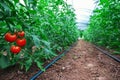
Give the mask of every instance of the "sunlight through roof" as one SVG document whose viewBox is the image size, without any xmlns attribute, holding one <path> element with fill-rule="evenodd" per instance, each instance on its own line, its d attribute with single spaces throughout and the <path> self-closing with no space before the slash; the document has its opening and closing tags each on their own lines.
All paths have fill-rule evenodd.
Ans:
<svg viewBox="0 0 120 80">
<path fill-rule="evenodd" d="M 68 4 L 72 5 L 75 10 L 75 12 L 77 20 L 76 20 L 79 24 L 79 26 L 81 22 L 82 24 L 80 25 L 85 26 L 87 25 L 83 24 L 84 23 L 88 23 L 89 21 L 90 15 L 92 14 L 93 10 L 94 9 L 96 4 L 95 5 L 95 0 L 66 0 Z"/>
</svg>

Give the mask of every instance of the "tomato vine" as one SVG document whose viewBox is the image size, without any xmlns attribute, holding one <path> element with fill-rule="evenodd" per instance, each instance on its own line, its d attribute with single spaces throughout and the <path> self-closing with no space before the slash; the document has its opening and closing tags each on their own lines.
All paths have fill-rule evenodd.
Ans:
<svg viewBox="0 0 120 80">
<path fill-rule="evenodd" d="M 0 44 L 0 62 L 3 62 L 0 64 L 0 68 L 5 68 L 12 65 L 19 64 L 21 65 L 21 69 L 25 67 L 26 71 L 30 68 L 33 63 L 35 63 L 39 68 L 43 69 L 42 66 L 46 60 L 50 59 L 55 56 L 56 56 L 56 52 L 57 52 L 61 51 L 65 49 L 70 45 L 77 40 L 78 36 L 78 31 L 76 26 L 75 17 L 74 11 L 73 8 L 62 0 L 23 0 L 24 4 L 19 2 L 19 0 L 1 0 L 0 5 L 0 26 L 1 24 L 0 31 L 0 40 L 1 38 Z M 9 32 L 12 34 L 17 32 L 17 37 L 21 39 L 20 40 L 16 39 L 16 42 L 11 43 L 7 42 L 4 39 L 4 35 L 8 32 Z M 14 53 L 19 53 L 16 55 L 12 54 L 11 55 L 10 47 L 13 45 L 21 46 L 26 45 L 23 47 L 21 47 L 21 51 L 16 52 Z M 25 38 L 24 44 L 21 44 L 23 37 Z M 12 50 L 16 50 L 16 46 L 13 46 L 14 48 L 11 49 Z M 21 32 L 24 31 L 24 33 Z"/>
<path fill-rule="evenodd" d="M 84 37 L 85 39 L 98 45 L 104 46 L 111 49 L 116 50 L 120 54 L 119 50 L 120 52 L 119 48 L 120 50 L 120 29 L 119 25 L 120 21 L 120 1 L 118 0 L 99 0 L 99 2 L 98 7 L 94 10 L 93 14 L 90 19 L 90 25 L 89 25 L 87 30 L 84 33 Z"/>
</svg>

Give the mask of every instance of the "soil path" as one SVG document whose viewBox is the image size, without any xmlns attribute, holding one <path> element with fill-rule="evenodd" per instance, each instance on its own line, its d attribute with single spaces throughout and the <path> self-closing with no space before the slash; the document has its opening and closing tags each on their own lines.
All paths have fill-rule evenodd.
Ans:
<svg viewBox="0 0 120 80">
<path fill-rule="evenodd" d="M 120 63 L 118 63 L 113 60 L 99 51 L 95 48 L 94 48 L 92 44 L 89 43 L 84 41 L 85 40 L 79 40 L 76 46 L 73 47 L 63 58 L 58 61 L 45 72 L 36 79 L 37 80 L 120 80 Z M 39 70 L 39 69 L 33 66 L 30 71 L 26 72 L 18 71 L 16 67 L 8 70 L 1 72 L 0 73 L 0 80 L 29 80 L 29 78 Z M 10 73 L 11 71 L 11 75 Z"/>
</svg>

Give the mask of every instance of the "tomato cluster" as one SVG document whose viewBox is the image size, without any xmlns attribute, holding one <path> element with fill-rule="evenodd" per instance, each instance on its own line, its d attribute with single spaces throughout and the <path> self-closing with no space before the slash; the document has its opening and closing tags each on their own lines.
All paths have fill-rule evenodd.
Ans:
<svg viewBox="0 0 120 80">
<path fill-rule="evenodd" d="M 21 47 L 24 47 L 26 44 L 26 39 L 24 38 L 25 34 L 25 32 L 24 31 L 20 31 L 18 32 L 14 32 L 16 33 L 12 34 L 9 32 L 6 33 L 4 37 L 6 41 L 11 43 L 14 42 L 18 45 L 13 45 L 10 47 L 10 51 L 14 54 L 18 54 L 21 50 Z"/>
</svg>

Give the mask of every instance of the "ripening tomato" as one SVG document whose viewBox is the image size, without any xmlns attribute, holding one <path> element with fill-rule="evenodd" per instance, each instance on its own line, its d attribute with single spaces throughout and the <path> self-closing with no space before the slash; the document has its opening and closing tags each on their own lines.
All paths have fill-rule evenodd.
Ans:
<svg viewBox="0 0 120 80">
<path fill-rule="evenodd" d="M 14 54 L 18 54 L 21 50 L 21 47 L 13 45 L 10 47 L 10 51 Z"/>
<path fill-rule="evenodd" d="M 12 34 L 9 32 L 7 32 L 4 37 L 6 41 L 10 42 L 14 42 L 17 38 L 17 35 L 16 34 Z"/>
<path fill-rule="evenodd" d="M 20 39 L 19 37 L 16 41 L 16 44 L 21 47 L 25 46 L 26 44 L 26 39 L 24 38 Z"/>
<path fill-rule="evenodd" d="M 25 36 L 25 32 L 23 31 L 19 31 L 18 34 L 19 37 L 24 37 Z"/>
</svg>

